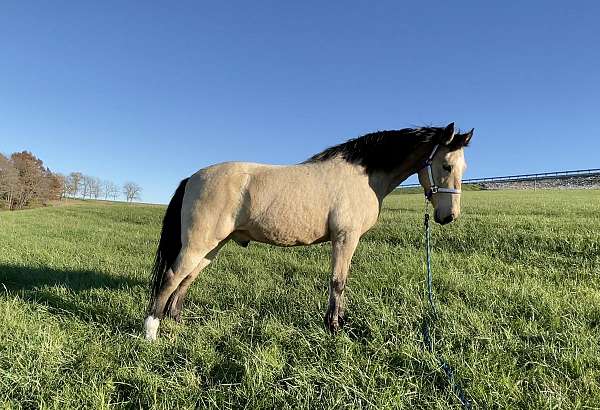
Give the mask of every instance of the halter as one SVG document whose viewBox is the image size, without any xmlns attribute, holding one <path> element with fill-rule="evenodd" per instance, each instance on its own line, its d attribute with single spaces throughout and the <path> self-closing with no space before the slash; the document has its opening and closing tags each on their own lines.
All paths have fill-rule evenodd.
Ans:
<svg viewBox="0 0 600 410">
<path fill-rule="evenodd" d="M 426 199 L 430 200 L 433 195 L 438 193 L 461 194 L 461 189 L 438 187 L 435 183 L 433 178 L 432 163 L 434 157 L 440 144 L 436 144 L 424 165 L 421 169 L 427 168 L 428 177 L 430 185 L 430 188 L 426 191 L 425 195 Z"/>
</svg>

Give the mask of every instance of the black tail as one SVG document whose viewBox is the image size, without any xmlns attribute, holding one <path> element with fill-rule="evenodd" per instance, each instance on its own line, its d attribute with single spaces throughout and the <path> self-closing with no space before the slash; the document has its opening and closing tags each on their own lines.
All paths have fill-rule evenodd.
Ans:
<svg viewBox="0 0 600 410">
<path fill-rule="evenodd" d="M 174 263 L 182 247 L 181 238 L 181 211 L 185 188 L 189 178 L 183 179 L 175 192 L 168 206 L 164 216 L 160 239 L 152 271 L 151 306 L 161 288 L 167 271 Z"/>
</svg>

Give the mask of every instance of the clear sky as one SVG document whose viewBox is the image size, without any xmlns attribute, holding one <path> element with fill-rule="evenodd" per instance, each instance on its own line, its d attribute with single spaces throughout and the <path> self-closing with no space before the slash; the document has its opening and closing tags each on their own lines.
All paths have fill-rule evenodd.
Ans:
<svg viewBox="0 0 600 410">
<path fill-rule="evenodd" d="M 5 1 L 0 4 L 0 152 L 31 150 L 54 171 L 66 173 L 76 171 L 121 183 L 130 179 L 143 186 L 143 201 L 167 203 L 179 180 L 207 165 L 228 160 L 239 160 L 283 164 L 299 162 L 328 146 L 371 131 L 427 124 L 442 125 L 454 120 L 461 129 L 475 128 L 475 136 L 467 154 L 467 178 L 531 172 L 600 167 L 600 1 L 440 1 L 418 2 L 382 1 L 303 1 L 174 2 L 70 1 L 35 2 Z"/>
</svg>

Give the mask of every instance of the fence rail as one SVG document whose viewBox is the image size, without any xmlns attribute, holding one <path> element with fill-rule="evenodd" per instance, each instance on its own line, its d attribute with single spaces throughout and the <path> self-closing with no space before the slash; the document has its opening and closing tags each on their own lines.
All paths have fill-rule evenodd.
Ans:
<svg viewBox="0 0 600 410">
<path fill-rule="evenodd" d="M 464 184 L 474 184 L 486 182 L 504 182 L 523 181 L 545 179 L 552 179 L 570 177 L 600 176 L 600 168 L 590 169 L 564 171 L 559 171 L 529 174 L 525 174 L 502 176 L 479 178 L 465 179 L 461 182 Z M 420 184 L 402 184 L 397 188 L 407 188 L 420 186 Z"/>
</svg>

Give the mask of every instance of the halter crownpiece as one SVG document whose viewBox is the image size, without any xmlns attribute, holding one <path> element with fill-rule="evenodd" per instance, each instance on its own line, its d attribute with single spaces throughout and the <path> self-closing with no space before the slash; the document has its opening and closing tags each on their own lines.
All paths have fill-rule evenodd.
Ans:
<svg viewBox="0 0 600 410">
<path fill-rule="evenodd" d="M 439 147 L 439 144 L 436 144 L 433 149 L 431 153 L 425 163 L 425 165 L 420 169 L 427 168 L 427 172 L 430 185 L 430 187 L 425 193 L 425 197 L 429 200 L 435 194 L 439 193 L 460 194 L 461 190 L 459 189 L 438 187 L 435 183 L 433 178 L 432 163 L 434 157 Z"/>
</svg>

